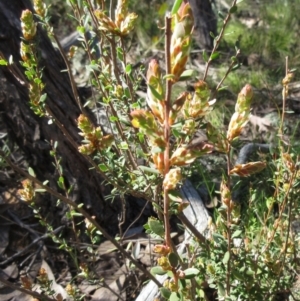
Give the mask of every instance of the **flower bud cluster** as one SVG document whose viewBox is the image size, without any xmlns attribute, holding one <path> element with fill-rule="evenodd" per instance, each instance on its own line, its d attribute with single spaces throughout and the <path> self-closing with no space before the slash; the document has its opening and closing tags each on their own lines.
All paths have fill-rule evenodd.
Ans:
<svg viewBox="0 0 300 301">
<path fill-rule="evenodd" d="M 195 91 L 195 92 L 192 98 L 191 95 L 190 95 L 188 100 L 184 102 L 183 111 L 184 116 L 186 119 L 191 118 L 195 118 L 206 115 L 208 111 L 212 109 L 212 106 L 215 102 L 215 100 L 209 100 L 210 98 L 210 90 L 206 82 L 200 80 L 194 85 Z"/>
<path fill-rule="evenodd" d="M 127 8 L 128 4 L 128 0 L 118 0 L 118 2 L 116 10 L 116 25 L 119 29 L 122 35 L 127 35 L 133 30 L 135 22 L 138 16 L 134 13 L 129 13 Z"/>
<path fill-rule="evenodd" d="M 170 161 L 170 165 L 183 166 L 192 163 L 195 159 L 201 155 L 206 154 L 212 152 L 213 148 L 214 147 L 210 144 L 203 142 L 198 144 L 192 145 L 184 145 L 180 147 L 177 148 L 172 155 Z"/>
<path fill-rule="evenodd" d="M 282 92 L 282 96 L 284 100 L 288 95 L 288 86 L 289 84 L 292 80 L 294 76 L 294 73 L 292 72 L 288 72 L 287 74 L 282 81 L 283 88 Z"/>
<path fill-rule="evenodd" d="M 181 169 L 177 167 L 177 168 L 170 169 L 168 173 L 165 176 L 163 183 L 163 187 L 167 190 L 171 190 L 175 189 L 177 185 L 182 178 Z"/>
<path fill-rule="evenodd" d="M 38 15 L 43 18 L 46 16 L 46 4 L 42 1 L 44 0 L 35 0 L 33 1 L 34 3 L 34 10 L 36 11 L 37 15 Z"/>
<path fill-rule="evenodd" d="M 21 199 L 27 202 L 31 202 L 34 199 L 35 193 L 32 181 L 25 179 L 22 183 L 23 189 L 18 190 L 18 194 L 20 195 Z"/>
<path fill-rule="evenodd" d="M 180 76 L 185 69 L 185 66 L 187 62 L 190 51 L 191 45 L 191 36 L 193 29 L 193 25 L 194 23 L 192 11 L 189 3 L 182 3 L 178 11 L 175 15 L 173 21 L 172 27 L 173 31 L 171 39 L 171 46 L 170 50 L 171 58 L 171 73 L 174 77 L 173 81 L 177 82 Z"/>
<path fill-rule="evenodd" d="M 152 152 L 152 158 L 155 165 L 158 171 L 162 174 L 163 174 L 165 169 L 164 158 L 164 153 L 162 152 Z"/>
<path fill-rule="evenodd" d="M 221 183 L 220 189 L 221 195 L 221 201 L 224 205 L 228 207 L 229 205 L 230 207 L 231 197 L 231 192 L 229 188 L 224 180 L 224 178 Z"/>
<path fill-rule="evenodd" d="M 44 269 L 46 268 L 40 268 L 39 272 L 38 277 L 39 282 L 43 285 L 47 285 L 49 281 L 48 275 L 46 270 Z"/>
<path fill-rule="evenodd" d="M 22 33 L 24 38 L 20 44 L 20 54 L 23 61 L 23 65 L 27 70 L 25 73 L 29 82 L 29 92 L 30 106 L 34 113 L 40 116 L 46 115 L 46 111 L 44 107 L 47 96 L 45 93 L 43 95 L 44 85 L 42 79 L 42 69 L 44 69 L 39 66 L 39 62 L 37 60 L 37 48 L 35 47 L 36 39 L 34 39 L 36 35 L 37 30 L 37 26 L 33 18 L 33 13 L 27 9 L 22 12 L 21 19 L 20 17 L 21 23 Z M 40 0 L 35 0 L 35 9 L 41 13 L 46 13 L 42 9 L 44 8 L 44 4 Z"/>
<path fill-rule="evenodd" d="M 31 11 L 27 9 L 23 11 L 22 12 L 21 19 L 20 17 L 21 23 L 22 33 L 25 40 L 29 41 L 31 40 L 35 37 L 37 28 L 36 24 L 33 19 L 33 15 Z"/>
<path fill-rule="evenodd" d="M 154 246 L 153 250 L 154 252 L 159 254 L 163 256 L 167 256 L 171 251 L 170 247 L 165 245 L 159 244 L 158 244 Z"/>
<path fill-rule="evenodd" d="M 158 265 L 162 267 L 163 270 L 172 270 L 172 267 L 169 261 L 168 257 L 164 256 L 161 257 L 157 259 Z"/>
<path fill-rule="evenodd" d="M 163 87 L 161 74 L 159 64 L 157 60 L 156 59 L 152 59 L 149 64 L 148 70 L 147 73 L 147 103 L 152 112 L 157 119 L 162 123 L 163 123 L 164 117 L 164 100 L 162 96 L 163 94 Z"/>
<path fill-rule="evenodd" d="M 235 112 L 232 117 L 228 127 L 227 136 L 228 141 L 230 142 L 234 139 L 239 136 L 244 126 L 247 124 L 250 112 L 250 107 L 253 95 L 253 91 L 251 86 L 248 83 L 241 91 L 238 96 L 237 102 L 235 108 Z"/>
<path fill-rule="evenodd" d="M 165 142 L 162 129 L 158 127 L 158 125 L 154 116 L 150 111 L 139 109 L 131 112 L 132 121 L 132 125 L 137 128 L 139 128 L 140 132 L 147 136 L 149 139 L 149 143 L 152 148 L 152 157 L 155 165 L 158 171 L 163 174 L 164 170 L 164 156 L 163 151 L 165 147 Z"/>
<path fill-rule="evenodd" d="M 79 152 L 86 155 L 90 155 L 91 154 L 97 150 L 101 150 L 111 146 L 112 142 L 113 144 L 114 139 L 112 135 L 108 135 L 104 136 L 100 127 L 94 127 L 91 122 L 87 117 L 82 114 L 81 114 L 77 120 L 78 126 L 82 133 L 81 134 L 86 142 L 86 144 L 79 146 Z"/>
<path fill-rule="evenodd" d="M 28 62 L 30 61 L 30 57 L 31 51 L 30 45 L 27 44 L 22 41 L 21 40 L 20 47 L 20 53 L 21 57 L 24 62 Z"/>
<path fill-rule="evenodd" d="M 104 11 L 98 9 L 94 11 L 94 13 L 98 21 L 100 26 L 99 29 L 102 30 L 106 31 L 119 36 L 125 36 L 127 35 L 133 30 L 135 22 L 138 16 L 134 13 L 129 13 L 127 8 L 128 4 L 128 0 L 118 0 L 118 2 L 115 15 L 116 15 L 115 21 L 114 21 L 106 15 Z"/>
</svg>

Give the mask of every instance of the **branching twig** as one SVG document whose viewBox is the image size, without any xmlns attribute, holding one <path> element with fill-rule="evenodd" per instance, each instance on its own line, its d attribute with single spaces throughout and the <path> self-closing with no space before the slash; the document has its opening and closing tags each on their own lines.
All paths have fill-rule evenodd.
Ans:
<svg viewBox="0 0 300 301">
<path fill-rule="evenodd" d="M 53 301 L 57 301 L 57 299 L 54 299 L 49 297 L 45 295 L 40 294 L 34 291 L 31 291 L 14 284 L 0 276 L 0 283 L 1 281 L 4 285 L 13 289 L 29 295 L 33 297 L 39 299 L 37 300 Z"/>
<path fill-rule="evenodd" d="M 31 181 L 47 192 L 54 196 L 75 209 L 78 212 L 82 214 L 82 216 L 89 220 L 89 222 L 99 230 L 105 238 L 109 240 L 121 253 L 123 255 L 127 258 L 150 279 L 152 280 L 160 287 L 162 286 L 160 282 L 142 265 L 136 260 L 128 253 L 126 251 L 114 238 L 110 236 L 106 230 L 95 220 L 80 206 L 74 202 L 63 195 L 59 193 L 53 189 L 45 185 L 40 181 L 26 172 L 21 168 L 17 166 L 13 163 L 11 161 L 5 154 L 1 149 L 0 154 L 6 161 L 10 167 L 18 173 Z"/>
<path fill-rule="evenodd" d="M 44 240 L 48 238 L 51 234 L 56 234 L 60 232 L 65 226 L 60 226 L 51 233 L 47 233 L 39 237 L 34 240 L 27 246 L 23 249 L 17 253 L 16 253 L 5 260 L 1 262 L 0 261 L 0 266 L 3 266 L 10 263 L 16 259 L 17 258 L 23 255 L 34 245 L 38 243 L 42 240 Z M 23 224 L 23 227 L 27 229 L 29 228 L 27 226 Z"/>
<path fill-rule="evenodd" d="M 207 240 L 195 227 L 187 218 L 183 213 L 179 213 L 177 216 L 184 225 L 192 232 L 195 237 L 196 238 L 202 243 L 206 243 L 207 241 Z"/>
<path fill-rule="evenodd" d="M 203 81 L 205 81 L 207 76 L 209 67 L 212 61 L 212 56 L 216 51 L 219 46 L 221 40 L 223 36 L 227 25 L 229 21 L 231 16 L 231 12 L 230 11 L 236 4 L 237 0 L 234 0 L 228 13 L 226 17 L 223 22 L 223 25 L 219 34 L 215 39 L 214 42 L 214 47 L 208 60 L 206 64 L 205 70 L 203 78 Z"/>
</svg>

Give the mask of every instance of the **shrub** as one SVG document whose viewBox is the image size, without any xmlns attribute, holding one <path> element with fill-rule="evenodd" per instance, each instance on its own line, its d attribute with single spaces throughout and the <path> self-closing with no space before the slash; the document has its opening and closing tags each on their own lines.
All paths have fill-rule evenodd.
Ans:
<svg viewBox="0 0 300 301">
<path fill-rule="evenodd" d="M 298 159 L 291 146 L 279 141 L 272 161 L 243 162 L 233 166 L 231 153 L 242 131 L 249 119 L 253 90 L 249 84 L 245 84 L 238 95 L 234 113 L 231 117 L 227 129 L 216 128 L 207 117 L 213 109 L 224 81 L 236 65 L 240 50 L 236 42 L 235 53 L 221 81 L 212 89 L 207 82 L 207 76 L 211 63 L 219 56 L 218 49 L 230 17 L 237 11 L 237 1 L 233 1 L 219 35 L 215 39 L 215 47 L 210 55 L 205 56 L 206 68 L 202 79 L 196 74 L 197 81 L 193 86 L 193 92 L 186 91 L 174 96 L 172 90 L 182 81 L 191 78 L 191 73 L 186 67 L 190 52 L 193 27 L 192 11 L 188 3 L 176 1 L 171 12 L 165 19 L 165 70 L 162 69 L 157 59 L 150 60 L 146 75 L 147 98 L 139 97 L 137 93 L 143 82 L 143 68 L 127 61 L 127 42 L 138 16 L 129 11 L 127 0 L 119 1 L 115 11 L 108 12 L 103 2 L 99 1 L 95 10 L 90 1 L 71 0 L 70 4 L 78 23 L 77 28 L 89 58 L 89 63 L 85 68 L 90 71 L 91 84 L 96 95 L 97 106 L 101 107 L 107 118 L 101 126 L 96 126 L 87 116 L 83 105 L 78 104 L 82 113 L 78 116 L 77 125 L 82 137 L 82 144 L 77 148 L 81 155 L 89 157 L 92 165 L 113 188 L 110 197 L 129 195 L 145 198 L 157 210 L 157 217 L 151 217 L 145 227 L 148 233 L 163 241 L 155 245 L 154 252 L 158 254 L 157 266 L 151 267 L 152 275 L 92 218 L 84 209 L 81 204 L 77 204 L 68 198 L 68 191 L 54 146 L 52 153 L 58 175 L 58 187 L 64 191 L 64 195 L 37 180 L 31 168 L 19 192 L 22 198 L 34 208 L 38 218 L 43 222 L 43 217 L 36 207 L 34 201 L 36 194 L 44 190 L 70 206 L 68 217 L 73 223 L 73 229 L 76 234 L 75 215 L 85 218 L 86 231 L 92 242 L 97 243 L 97 234 L 109 238 L 117 249 L 150 279 L 157 283 L 164 297 L 171 300 L 208 300 L 208 288 L 213 289 L 219 300 L 275 300 L 290 290 L 294 280 L 297 257 L 297 235 L 292 233 L 291 227 L 298 214 Z M 198 159 L 213 151 L 221 152 L 226 159 L 227 166 L 220 177 L 220 202 L 210 226 L 210 234 L 207 238 L 201 233 L 194 234 L 187 248 L 187 255 L 179 255 L 171 240 L 170 215 L 180 215 L 188 204 L 182 201 L 179 189 L 190 166 L 201 168 Z M 33 13 L 27 9 L 21 16 L 23 35 L 21 50 L 23 63 L 29 83 L 30 106 L 37 115 L 55 122 L 47 106 L 47 96 L 44 92 L 43 70 L 40 66 L 36 36 L 37 27 Z M 263 170 L 268 163 L 274 170 L 269 176 L 268 183 L 274 192 L 270 195 L 252 187 L 246 205 L 232 199 L 235 189 L 232 184 L 237 182 L 233 176 L 248 177 Z M 46 5 L 41 1 L 35 0 L 35 11 L 39 21 L 57 43 L 62 54 L 67 59 L 49 25 Z M 54 240 L 76 260 L 76 252 L 63 240 L 52 233 Z M 94 46 L 85 35 L 87 31 L 98 38 L 101 56 L 97 58 Z M 288 85 L 292 79 L 292 73 L 288 71 L 283 80 L 283 104 L 287 97 Z M 200 128 L 205 129 L 207 141 L 194 142 L 194 136 Z M 152 274 L 168 274 L 169 278 L 161 285 Z M 90 279 L 94 276 L 89 274 L 88 268 L 77 263 L 81 270 L 81 276 Z M 50 282 L 44 281 L 43 289 L 49 296 L 53 295 Z M 80 293 L 69 287 L 68 291 L 74 300 L 81 299 Z M 278 130 L 281 135 L 285 111 L 283 106 L 282 121 Z M 73 83 L 72 71 L 68 65 L 68 73 Z M 43 223 L 51 233 L 51 226 Z M 69 57 L 75 51 L 71 47 Z M 39 184 L 38 191 L 33 184 Z M 45 273 L 40 274 L 45 281 Z"/>
</svg>

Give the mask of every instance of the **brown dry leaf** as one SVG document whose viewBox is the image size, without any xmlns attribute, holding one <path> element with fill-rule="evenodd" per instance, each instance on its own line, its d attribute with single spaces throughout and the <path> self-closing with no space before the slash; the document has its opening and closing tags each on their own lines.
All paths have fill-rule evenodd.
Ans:
<svg viewBox="0 0 300 301">
<path fill-rule="evenodd" d="M 258 172 L 259 172 L 265 168 L 267 163 L 259 161 L 257 162 L 252 162 L 244 164 L 239 164 L 234 167 L 230 172 L 230 174 L 236 174 L 242 177 L 246 177 Z"/>
<path fill-rule="evenodd" d="M 113 282 L 109 285 L 110 289 L 103 287 L 96 290 L 92 297 L 92 301 L 100 301 L 104 300 L 109 301 L 116 301 L 120 300 L 118 296 L 119 295 L 121 295 L 124 300 L 125 298 L 125 292 L 121 292 L 124 291 L 124 286 L 126 278 L 126 277 L 123 273 L 117 280 Z M 112 293 L 115 292 L 116 294 Z"/>
<path fill-rule="evenodd" d="M 116 250 L 116 247 L 108 240 L 105 241 L 99 245 L 97 252 L 100 256 L 102 255 L 111 253 Z"/>
<path fill-rule="evenodd" d="M 264 132 L 275 131 L 275 129 L 272 125 L 270 120 L 269 119 L 265 117 L 261 117 L 250 114 L 249 119 L 249 121 L 254 128 L 259 130 L 257 131 L 260 133 Z"/>
<path fill-rule="evenodd" d="M 12 263 L 12 264 L 6 267 L 5 269 L 1 270 L 0 269 L 0 273 L 1 277 L 2 277 L 7 280 L 10 278 L 11 279 L 15 279 L 17 278 L 19 274 L 19 270 L 16 264 L 14 263 Z"/>
</svg>

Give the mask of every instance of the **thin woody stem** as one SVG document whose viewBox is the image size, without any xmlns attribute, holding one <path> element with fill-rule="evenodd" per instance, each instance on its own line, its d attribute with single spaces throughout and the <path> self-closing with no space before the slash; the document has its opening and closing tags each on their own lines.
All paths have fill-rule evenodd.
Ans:
<svg viewBox="0 0 300 301">
<path fill-rule="evenodd" d="M 23 176 L 34 183 L 47 192 L 59 199 L 73 208 L 89 221 L 95 228 L 101 232 L 103 236 L 111 242 L 120 252 L 123 256 L 127 258 L 139 269 L 150 279 L 156 283 L 160 287 L 162 286 L 160 282 L 142 265 L 127 252 L 108 232 L 94 219 L 79 205 L 63 195 L 48 186 L 45 185 L 40 181 L 26 172 L 21 168 L 17 166 L 6 156 L 4 152 L 0 150 L 0 156 L 5 159 L 9 166 L 19 174 Z"/>
<path fill-rule="evenodd" d="M 171 79 L 167 77 L 166 82 L 166 88 L 165 103 L 164 110 L 165 108 L 164 121 L 164 137 L 166 144 L 164 155 L 164 177 L 169 172 L 170 166 L 169 162 L 170 158 L 170 129 L 169 118 L 171 106 L 171 95 L 172 83 Z M 166 25 L 165 33 L 166 37 L 165 42 L 166 69 L 167 75 L 171 73 L 170 45 L 171 43 L 171 17 L 166 15 L 165 22 L 165 27 Z M 164 187 L 164 215 L 165 237 L 165 242 L 167 246 L 171 247 L 171 240 L 169 218 L 169 210 L 170 202 L 168 194 L 168 190 Z"/>
<path fill-rule="evenodd" d="M 226 280 L 226 293 L 228 297 L 230 295 L 231 287 L 230 277 L 231 275 L 231 256 L 232 252 L 231 247 L 232 243 L 231 232 L 231 204 L 232 200 L 231 199 L 227 207 L 227 241 L 228 247 L 227 251 L 228 251 L 230 257 L 228 261 L 227 260 Z M 230 173 L 231 167 L 230 150 L 231 146 L 229 146 L 227 154 L 227 173 L 228 175 L 226 184 L 229 188 L 231 185 Z"/>
<path fill-rule="evenodd" d="M 221 40 L 223 36 L 227 25 L 229 21 L 231 16 L 231 12 L 230 11 L 236 4 L 237 0 L 234 0 L 228 13 L 226 17 L 223 22 L 223 25 L 219 34 L 215 39 L 214 42 L 214 47 L 208 60 L 206 64 L 205 70 L 203 78 L 203 81 L 205 81 L 208 74 L 209 67 L 213 59 L 212 60 L 212 56 L 216 51 L 219 46 Z"/>
</svg>

